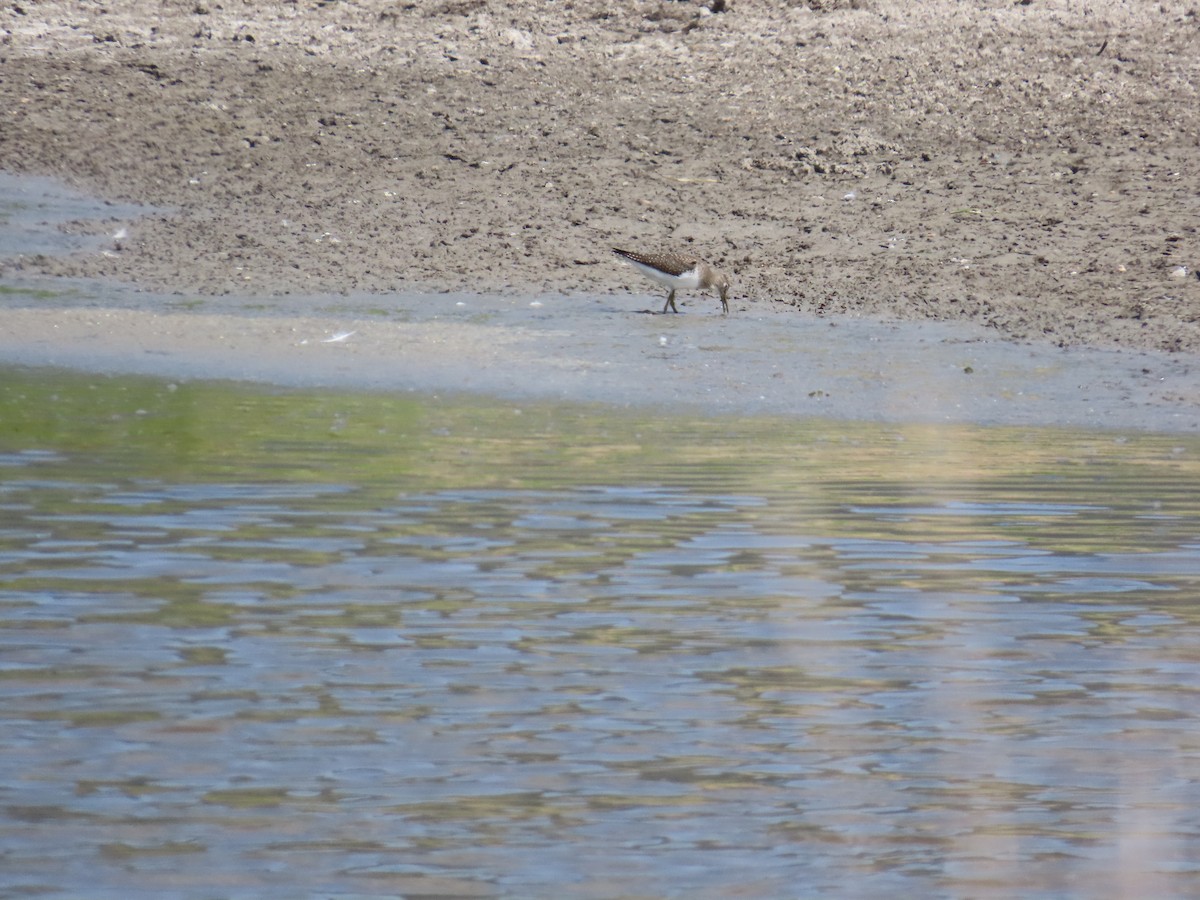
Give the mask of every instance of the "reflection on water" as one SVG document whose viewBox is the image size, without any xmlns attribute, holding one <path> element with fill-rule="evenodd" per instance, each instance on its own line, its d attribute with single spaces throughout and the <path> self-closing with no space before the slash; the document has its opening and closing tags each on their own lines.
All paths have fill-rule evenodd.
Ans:
<svg viewBox="0 0 1200 900">
<path fill-rule="evenodd" d="M 0 386 L 0 881 L 8 895 L 233 897 L 436 897 L 1184 896 L 1200 876 L 1200 534 L 1200 445 L 1188 439 L 1010 430 L 910 429 L 763 420 L 682 420 L 572 408 L 516 408 L 367 396 L 260 393 L 242 388 L 7 372 Z"/>
</svg>

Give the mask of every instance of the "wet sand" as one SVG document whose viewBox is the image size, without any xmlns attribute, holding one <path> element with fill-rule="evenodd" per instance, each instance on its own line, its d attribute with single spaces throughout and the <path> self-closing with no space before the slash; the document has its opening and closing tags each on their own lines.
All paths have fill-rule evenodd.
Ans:
<svg viewBox="0 0 1200 900">
<path fill-rule="evenodd" d="M 1180 354 L 1025 345 L 991 339 L 985 329 L 957 324 L 815 319 L 774 307 L 723 318 L 715 301 L 686 304 L 684 315 L 657 314 L 633 297 L 554 295 L 532 300 L 468 294 L 394 295 L 383 306 L 376 295 L 291 297 L 286 315 L 277 306 L 239 297 L 186 300 L 117 289 L 110 284 L 50 282 L 10 287 L 3 298 L 0 361 L 11 364 L 62 367 L 104 373 L 142 373 L 177 379 L 215 378 L 256 381 L 290 387 L 490 395 L 507 402 L 560 401 L 734 416 L 760 414 L 893 423 L 1053 426 L 1121 431 L 1200 431 L 1200 370 Z"/>
</svg>

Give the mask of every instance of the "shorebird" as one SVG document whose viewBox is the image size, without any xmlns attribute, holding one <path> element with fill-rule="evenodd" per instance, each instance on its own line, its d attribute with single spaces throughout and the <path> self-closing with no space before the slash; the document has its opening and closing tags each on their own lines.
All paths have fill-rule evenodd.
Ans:
<svg viewBox="0 0 1200 900">
<path fill-rule="evenodd" d="M 717 288 L 723 313 L 728 314 L 727 296 L 731 285 L 729 278 L 723 273 L 718 271 L 701 258 L 690 254 L 673 252 L 649 253 L 613 248 L 613 252 L 627 261 L 642 274 L 668 288 L 669 293 L 662 312 L 666 312 L 668 308 L 677 313 L 675 302 L 676 291 L 680 289 L 703 289 Z"/>
</svg>

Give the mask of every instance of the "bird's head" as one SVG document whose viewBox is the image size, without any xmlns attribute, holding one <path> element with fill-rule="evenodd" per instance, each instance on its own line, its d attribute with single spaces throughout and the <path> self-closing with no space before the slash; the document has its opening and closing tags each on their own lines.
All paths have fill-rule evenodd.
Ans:
<svg viewBox="0 0 1200 900">
<path fill-rule="evenodd" d="M 719 273 L 714 283 L 719 292 L 720 297 L 723 303 L 727 302 L 728 294 L 731 288 L 731 282 L 728 276 L 723 273 Z"/>
</svg>

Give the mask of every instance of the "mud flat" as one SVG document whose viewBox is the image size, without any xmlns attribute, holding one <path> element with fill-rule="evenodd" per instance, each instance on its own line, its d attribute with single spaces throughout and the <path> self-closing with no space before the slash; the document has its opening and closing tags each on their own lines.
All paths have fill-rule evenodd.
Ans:
<svg viewBox="0 0 1200 900">
<path fill-rule="evenodd" d="M 1183 3 L 851 0 L 729 0 L 728 4 L 597 0 L 386 0 L 159 4 L 151 14 L 136 0 L 94 4 L 41 0 L 0 7 L 0 169 L 58 177 L 97 196 L 162 208 L 134 224 L 111 253 L 8 260 L 7 273 L 111 277 L 163 292 L 252 294 L 281 299 L 292 293 L 474 291 L 512 296 L 625 291 L 635 280 L 606 253 L 610 243 L 690 247 L 735 272 L 735 310 L 777 305 L 804 313 L 973 322 L 1006 337 L 1057 343 L 1200 351 L 1200 17 Z M 80 220 L 77 232 L 104 233 L 107 224 Z"/>
<path fill-rule="evenodd" d="M 718 13 L 698 3 L 416 2 L 183 4 L 146 12 L 131 0 L 96 7 L 49 0 L 0 8 L 0 169 L 58 179 L 21 183 L 22 201 L 5 207 L 9 238 L 0 237 L 0 352 L 8 362 L 384 388 L 455 390 L 787 414 L 1192 430 L 1197 425 L 1200 385 L 1192 372 L 1200 340 L 1200 97 L 1200 19 L 1174 4 L 1072 3 L 729 2 Z M 689 296 L 679 317 L 640 315 L 662 299 L 607 251 L 611 244 L 690 247 L 733 273 L 732 316 L 719 318 L 715 300 Z"/>
</svg>

